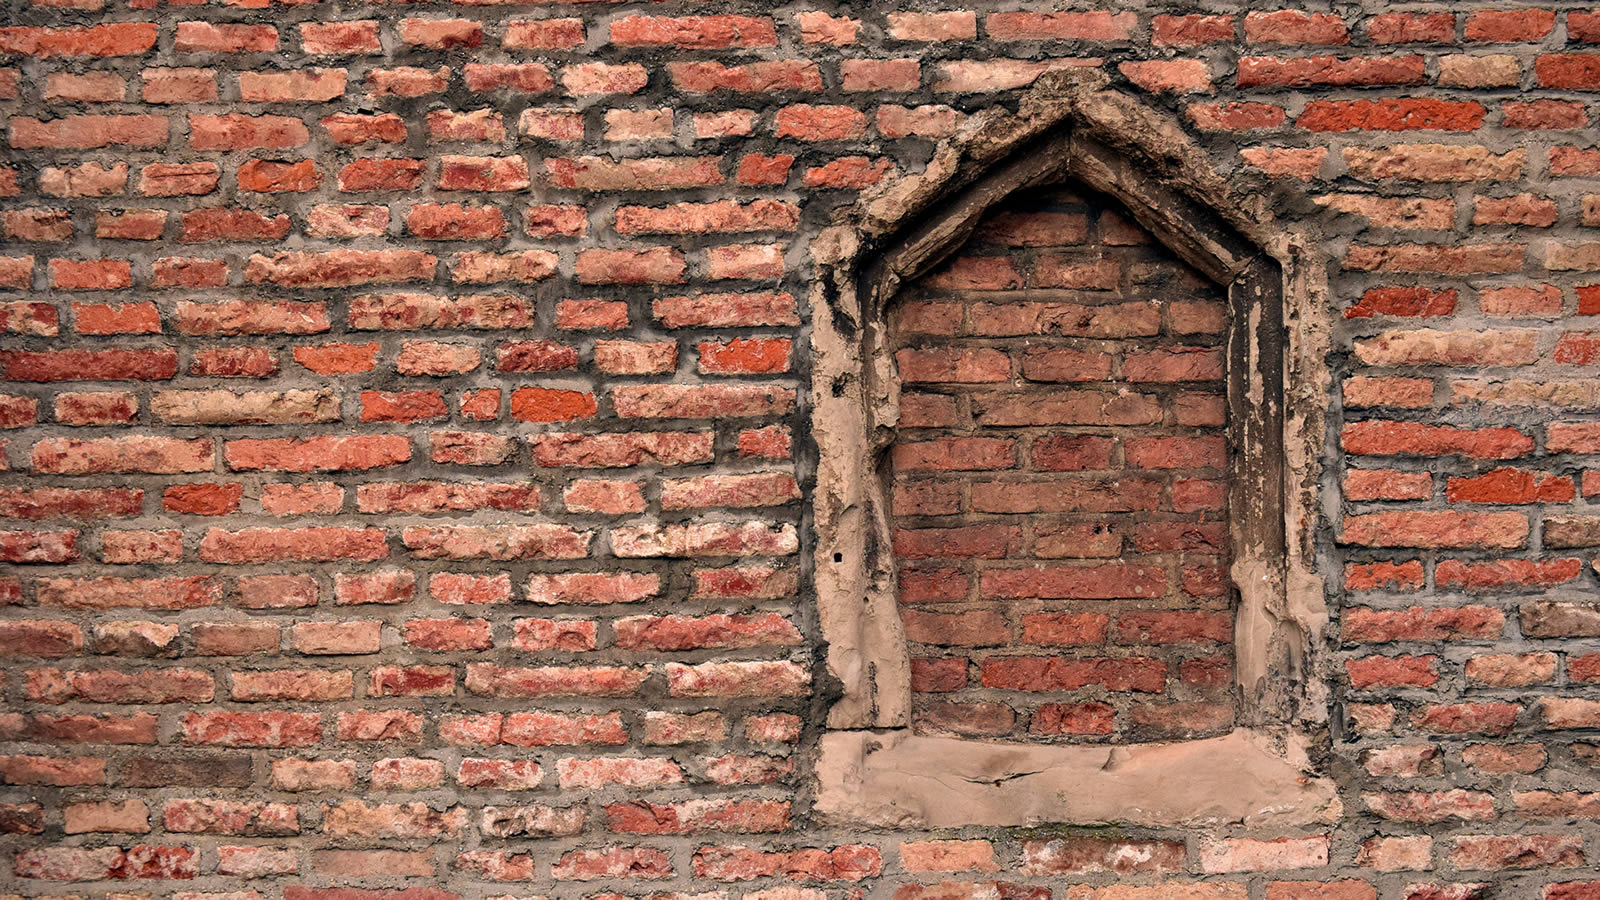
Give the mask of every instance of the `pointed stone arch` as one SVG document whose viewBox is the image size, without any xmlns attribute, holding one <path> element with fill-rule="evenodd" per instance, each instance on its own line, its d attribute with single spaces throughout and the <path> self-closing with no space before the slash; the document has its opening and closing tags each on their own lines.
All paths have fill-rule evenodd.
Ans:
<svg viewBox="0 0 1600 900">
<path fill-rule="evenodd" d="M 1325 285 L 1311 236 L 1277 222 L 1254 184 L 1230 184 L 1168 116 L 1107 86 L 1097 72 L 1050 72 L 1021 97 L 1017 113 L 994 109 L 974 117 L 959 137 L 940 146 L 924 171 L 885 184 L 845 213 L 813 242 L 812 432 L 818 454 L 812 521 L 816 536 L 814 574 L 828 675 L 839 683 L 818 758 L 817 813 L 834 820 L 895 826 L 1024 825 L 1046 822 L 1159 824 L 1327 822 L 1339 806 L 1331 781 L 1308 775 L 1308 752 L 1328 713 L 1319 650 L 1327 614 L 1315 543 L 1329 389 Z M 1229 324 L 1226 345 L 1230 443 L 1230 573 L 1240 599 L 1235 624 L 1236 691 L 1241 728 L 1224 737 L 1174 743 L 1089 747 L 1018 745 L 912 735 L 909 662 L 898 610 L 883 457 L 895 438 L 900 386 L 889 347 L 886 309 L 898 291 L 962 247 L 985 212 L 1022 189 L 1065 181 L 1077 182 L 1119 201 L 1157 240 L 1228 294 Z M 1159 775 L 1217 771 L 1219 781 L 1196 778 L 1182 791 Z M 1257 776 L 1241 790 L 1241 770 Z"/>
</svg>

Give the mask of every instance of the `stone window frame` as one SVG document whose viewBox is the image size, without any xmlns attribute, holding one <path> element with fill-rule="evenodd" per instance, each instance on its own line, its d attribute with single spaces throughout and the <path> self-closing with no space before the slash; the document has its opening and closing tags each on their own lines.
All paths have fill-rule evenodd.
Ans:
<svg viewBox="0 0 1600 900">
<path fill-rule="evenodd" d="M 1311 762 L 1327 744 L 1328 660 L 1322 646 L 1327 610 L 1315 539 L 1323 495 L 1321 460 L 1330 445 L 1325 425 L 1332 383 L 1325 364 L 1330 328 L 1319 242 L 1309 233 L 1277 222 L 1260 182 L 1224 179 L 1170 116 L 1114 89 L 1099 71 L 1067 70 L 1048 73 L 1020 97 L 1017 113 L 995 108 L 973 116 L 955 139 L 941 143 L 922 172 L 890 180 L 843 213 L 813 241 L 811 435 L 818 455 L 811 518 L 816 540 L 812 564 L 825 657 L 824 686 L 834 692 L 815 754 L 814 814 L 829 824 L 920 829 L 1053 824 L 1174 826 L 1305 825 L 1336 822 L 1342 810 L 1335 784 Z M 889 348 L 886 309 L 896 293 L 963 245 L 985 212 L 1021 189 L 1074 181 L 1117 200 L 1168 249 L 1227 291 L 1230 323 L 1225 340 L 1230 437 L 1230 576 L 1239 593 L 1234 646 L 1238 727 L 1224 737 L 1119 745 L 1051 745 L 932 737 L 911 733 L 909 656 L 897 606 L 885 473 L 898 419 L 899 381 Z"/>
</svg>

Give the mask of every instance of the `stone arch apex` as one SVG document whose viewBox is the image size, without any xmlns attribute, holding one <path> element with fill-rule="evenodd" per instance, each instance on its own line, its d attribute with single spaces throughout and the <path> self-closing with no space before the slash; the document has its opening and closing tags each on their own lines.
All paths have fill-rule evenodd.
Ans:
<svg viewBox="0 0 1600 900">
<path fill-rule="evenodd" d="M 1338 803 L 1325 779 L 1304 780 L 1306 730 L 1321 728 L 1328 712 L 1317 656 L 1327 615 L 1314 547 L 1328 394 L 1325 288 L 1308 234 L 1277 223 L 1256 185 L 1226 180 L 1170 116 L 1113 89 L 1102 73 L 1065 70 L 1048 73 L 1020 97 L 1017 113 L 994 108 L 974 116 L 957 136 L 939 146 L 924 171 L 888 180 L 845 211 L 813 242 L 812 333 L 812 417 L 819 464 L 811 519 L 816 532 L 815 580 L 828 672 L 842 687 L 826 718 L 818 809 L 825 815 L 896 823 L 941 821 L 927 808 L 901 816 L 921 767 L 957 763 L 946 775 L 999 790 L 1033 781 L 1030 791 L 1120 759 L 1124 769 L 1186 755 L 1204 764 L 1207 745 L 1224 756 L 1210 762 L 1270 769 L 1259 796 L 1202 810 L 1163 807 L 1145 819 L 1252 821 L 1250 808 L 1312 810 L 1319 819 Z M 898 291 L 963 245 L 985 211 L 1021 189 L 1072 180 L 1117 200 L 1169 250 L 1227 291 L 1230 309 L 1227 351 L 1231 454 L 1239 460 L 1230 473 L 1232 578 L 1240 596 L 1235 633 L 1236 685 L 1242 728 L 1225 738 L 1112 748 L 1009 745 L 911 736 L 909 663 L 897 606 L 886 494 L 877 469 L 898 422 L 899 384 L 887 343 L 886 307 Z M 1042 819 L 1039 805 L 972 797 L 968 809 L 1026 809 L 991 821 L 943 821 L 948 824 L 1016 824 L 1104 819 L 1109 810 L 1083 810 L 1078 818 Z M 906 799 L 865 814 L 874 784 Z"/>
</svg>

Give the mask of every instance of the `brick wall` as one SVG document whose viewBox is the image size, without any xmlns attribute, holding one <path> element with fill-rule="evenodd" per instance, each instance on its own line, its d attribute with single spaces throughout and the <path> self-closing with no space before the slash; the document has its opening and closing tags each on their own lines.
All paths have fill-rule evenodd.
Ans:
<svg viewBox="0 0 1600 900">
<path fill-rule="evenodd" d="M 967 247 L 904 294 L 891 314 L 903 384 L 901 430 L 892 454 L 902 617 L 912 650 L 919 723 L 931 731 L 969 736 L 1171 738 L 1225 730 L 1233 723 L 1230 662 L 1233 621 L 1226 585 L 1226 444 L 1222 341 L 1226 311 L 1218 292 L 1104 200 L 1060 190 L 1032 192 L 987 215 Z"/>
<path fill-rule="evenodd" d="M 1600 329 L 1600 17 L 1587 4 L 1367 6 L 1224 12 L 1123 4 L 1075 7 L 662 4 L 509 5 L 42 0 L 12 5 L 0 30 L 0 277 L 1 575 L 0 884 L 16 895 L 214 900 L 478 900 L 490 897 L 1019 898 L 1023 900 L 1600 897 L 1600 607 L 1597 590 Z M 1336 339 L 1323 558 L 1333 590 L 1329 651 L 1338 661 L 1320 767 L 1341 782 L 1346 816 L 1328 829 L 854 831 L 823 827 L 809 814 L 809 752 L 827 702 L 805 558 L 808 240 L 835 209 L 895 172 L 915 172 L 964 120 L 1055 67 L 1093 67 L 1183 125 L 1225 174 L 1271 197 L 1280 216 L 1321 233 Z M 1089 234 L 1127 264 L 1103 302 L 1190 302 L 1198 287 L 1152 299 L 1129 273 L 1156 250 L 1111 242 L 1116 220 L 1062 198 L 1060 212 L 1096 212 Z M 1225 658 L 1225 644 L 1161 646 L 1168 686 L 1180 658 Z M 1029 343 L 984 342 L 1025 378 Z M 1027 247 L 1014 265 L 1037 280 L 1051 248 Z M 1122 653 L 1120 605 L 1107 636 Z"/>
</svg>

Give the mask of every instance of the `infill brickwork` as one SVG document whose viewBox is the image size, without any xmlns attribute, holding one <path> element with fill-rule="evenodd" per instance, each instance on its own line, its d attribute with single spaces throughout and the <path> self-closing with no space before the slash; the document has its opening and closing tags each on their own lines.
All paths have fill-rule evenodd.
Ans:
<svg viewBox="0 0 1600 900">
<path fill-rule="evenodd" d="M 1220 293 L 1104 201 L 1058 190 L 1036 192 L 988 215 L 964 250 L 902 297 L 893 311 L 902 384 L 900 437 L 891 454 L 902 619 L 913 650 L 913 691 L 925 695 L 917 717 L 926 730 L 967 736 L 1172 738 L 1226 730 L 1232 723 L 1230 651 L 1234 631 L 1226 577 L 1228 543 L 1223 333 L 1226 309 Z"/>
</svg>

